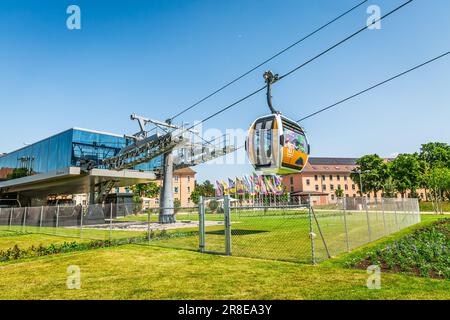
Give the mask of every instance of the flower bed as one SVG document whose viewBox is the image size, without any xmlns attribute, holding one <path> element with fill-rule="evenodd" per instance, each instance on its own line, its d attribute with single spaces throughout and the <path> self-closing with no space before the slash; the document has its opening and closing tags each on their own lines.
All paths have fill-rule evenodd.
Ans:
<svg viewBox="0 0 450 320">
<path fill-rule="evenodd" d="M 365 259 L 353 263 L 353 267 L 365 269 L 370 265 L 379 265 L 384 272 L 405 273 L 412 274 L 418 276 L 442 279 L 450 279 L 450 219 L 444 219 L 436 222 L 429 226 L 417 230 L 413 233 L 382 248 L 374 250 L 368 253 Z"/>
</svg>

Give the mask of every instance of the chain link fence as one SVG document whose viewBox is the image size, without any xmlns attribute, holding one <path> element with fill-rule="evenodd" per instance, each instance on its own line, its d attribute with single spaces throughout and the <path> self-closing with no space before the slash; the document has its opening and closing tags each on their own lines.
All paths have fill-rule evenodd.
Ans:
<svg viewBox="0 0 450 320">
<path fill-rule="evenodd" d="M 83 239 L 102 240 L 133 240 L 134 243 L 192 250 L 209 253 L 307 263 L 316 263 L 350 250 L 420 222 L 418 199 L 376 199 L 370 201 L 364 197 L 339 199 L 335 204 L 319 207 L 310 207 L 308 198 L 291 201 L 261 202 L 246 204 L 227 197 L 201 198 L 198 207 L 179 208 L 147 208 L 134 204 L 112 204 L 81 206 L 55 206 L 0 208 L 0 230 L 25 232 Z M 160 222 L 160 212 L 171 215 L 175 223 L 164 224 Z"/>
</svg>

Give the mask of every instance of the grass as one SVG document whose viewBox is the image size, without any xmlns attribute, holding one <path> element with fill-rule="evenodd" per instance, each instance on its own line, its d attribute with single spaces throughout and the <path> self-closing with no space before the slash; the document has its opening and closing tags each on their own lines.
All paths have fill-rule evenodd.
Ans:
<svg viewBox="0 0 450 320">
<path fill-rule="evenodd" d="M 421 212 L 434 212 L 433 205 L 433 203 L 429 201 L 421 201 L 419 204 Z M 450 212 L 450 202 L 443 202 L 443 211 L 446 212 Z"/>
<path fill-rule="evenodd" d="M 370 290 L 366 288 L 367 272 L 349 268 L 349 262 L 365 256 L 369 250 L 382 247 L 419 228 L 435 221 L 440 216 L 422 215 L 422 223 L 401 231 L 370 244 L 362 246 L 350 253 L 346 253 L 318 265 L 300 264 L 280 261 L 264 260 L 233 256 L 229 257 L 203 254 L 191 251 L 168 248 L 137 245 L 129 245 L 42 257 L 0 264 L 0 299 L 443 299 L 450 300 L 450 281 L 414 277 L 398 274 L 382 274 L 382 290 Z M 309 238 L 300 236 L 296 232 L 305 231 L 304 226 L 309 226 L 308 220 L 301 216 L 267 217 L 263 220 L 259 217 L 241 215 L 234 219 L 233 230 L 246 230 L 234 234 L 233 252 L 242 255 L 260 252 L 261 258 L 268 257 L 278 249 L 279 256 L 298 258 L 299 245 L 309 243 Z M 70 290 L 66 288 L 67 268 L 70 264 L 81 267 L 82 290 Z M 186 240 L 192 241 L 192 248 L 198 248 L 198 236 L 183 238 L 174 238 L 158 241 L 159 245 L 165 242 L 169 246 L 174 246 L 176 240 L 186 245 Z M 220 232 L 223 227 L 217 226 L 210 229 L 206 239 L 211 245 L 218 239 L 223 248 L 223 236 Z M 23 238 L 23 245 L 37 244 L 41 241 L 60 238 L 52 236 L 32 234 L 37 238 Z M 325 227 L 325 219 L 342 219 L 338 216 L 319 216 L 325 234 L 331 233 L 332 229 Z M 25 235 L 0 236 L 0 243 L 29 236 Z M 337 238 L 335 246 L 345 244 L 345 239 Z M 271 228 L 275 237 L 268 232 L 251 233 Z M 361 231 L 355 231 L 355 236 Z"/>
<path fill-rule="evenodd" d="M 365 271 L 324 266 L 317 266 L 225 256 L 209 255 L 187 251 L 132 245 L 38 258 L 28 261 L 0 266 L 0 299 L 201 299 L 450 299 L 450 283 L 446 281 L 411 277 L 399 275 L 382 274 L 382 290 L 369 290 L 366 286 L 367 275 Z M 78 265 L 81 270 L 81 290 L 66 289 L 67 269 L 69 265 Z"/>
</svg>

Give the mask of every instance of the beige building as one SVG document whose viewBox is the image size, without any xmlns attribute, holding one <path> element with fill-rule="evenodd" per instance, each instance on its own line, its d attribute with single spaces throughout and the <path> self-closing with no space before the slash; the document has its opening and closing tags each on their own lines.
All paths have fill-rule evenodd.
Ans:
<svg viewBox="0 0 450 320">
<path fill-rule="evenodd" d="M 311 200 L 314 205 L 335 203 L 337 199 L 335 192 L 340 186 L 345 197 L 355 197 L 360 196 L 360 182 L 355 183 L 350 177 L 351 171 L 357 167 L 356 162 L 357 158 L 343 158 L 321 157 L 311 157 L 302 172 L 298 174 L 294 174 L 283 176 L 282 182 L 285 187 L 287 192 L 293 197 L 309 197 L 311 194 Z M 381 191 L 376 194 L 372 193 L 364 194 L 370 199 L 381 198 Z M 424 199 L 425 195 L 424 190 L 418 190 L 419 196 Z"/>
<path fill-rule="evenodd" d="M 179 200 L 181 207 L 189 207 L 195 205 L 190 198 L 192 192 L 194 191 L 196 178 L 195 180 L 196 171 L 190 168 L 184 168 L 173 171 L 173 188 L 174 200 Z M 149 208 L 160 207 L 159 198 L 143 198 L 143 203 L 145 207 Z M 162 180 L 157 180 L 156 183 L 160 185 L 162 184 Z"/>
</svg>

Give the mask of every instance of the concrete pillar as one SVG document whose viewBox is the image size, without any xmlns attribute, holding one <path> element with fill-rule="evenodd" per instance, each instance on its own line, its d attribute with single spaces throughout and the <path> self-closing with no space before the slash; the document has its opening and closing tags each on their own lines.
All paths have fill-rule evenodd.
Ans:
<svg viewBox="0 0 450 320">
<path fill-rule="evenodd" d="M 160 210 L 159 219 L 160 223 L 175 223 L 174 209 L 173 186 L 173 156 L 171 151 L 163 156 L 163 186 L 161 190 L 160 201 L 160 205 L 162 209 Z"/>
</svg>

